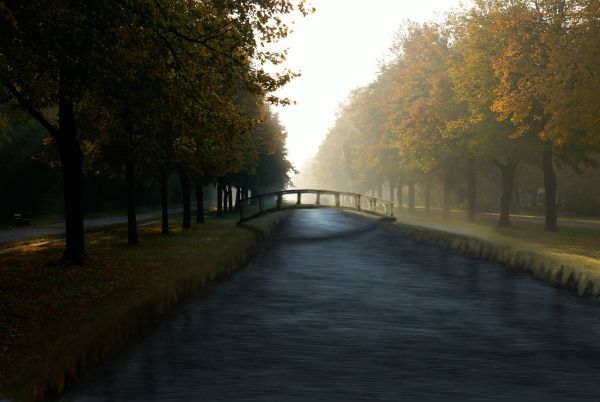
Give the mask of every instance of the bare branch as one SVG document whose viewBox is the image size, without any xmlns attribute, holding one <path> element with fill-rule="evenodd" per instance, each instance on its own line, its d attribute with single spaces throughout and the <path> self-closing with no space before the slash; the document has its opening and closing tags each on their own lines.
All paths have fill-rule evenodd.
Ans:
<svg viewBox="0 0 600 402">
<path fill-rule="evenodd" d="M 55 138 L 59 135 L 59 129 L 47 120 L 43 113 L 35 108 L 17 88 L 10 80 L 3 76 L 0 76 L 2 83 L 14 97 L 17 101 L 21 107 L 22 107 L 36 120 Z"/>
</svg>

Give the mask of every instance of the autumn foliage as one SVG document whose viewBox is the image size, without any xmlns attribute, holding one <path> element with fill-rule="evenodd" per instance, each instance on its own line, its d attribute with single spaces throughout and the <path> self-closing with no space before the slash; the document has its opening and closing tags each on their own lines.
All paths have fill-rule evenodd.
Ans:
<svg viewBox="0 0 600 402">
<path fill-rule="evenodd" d="M 0 7 L 0 109 L 25 113 L 48 132 L 50 149 L 47 153 L 61 169 L 64 187 L 66 234 L 65 261 L 81 262 L 85 257 L 82 199 L 84 174 L 123 175 L 127 184 L 130 243 L 137 243 L 134 196 L 137 177 L 152 178 L 163 184 L 163 211 L 167 211 L 166 198 L 166 176 L 174 172 L 179 175 L 184 201 L 184 228 L 191 225 L 190 189 L 195 185 L 200 207 L 198 221 L 202 221 L 202 185 L 216 183 L 231 203 L 232 185 L 239 188 L 238 194 L 286 186 L 292 167 L 286 158 L 285 131 L 268 106 L 291 102 L 273 95 L 275 91 L 295 77 L 295 73 L 278 67 L 285 58 L 285 51 L 275 51 L 270 44 L 289 35 L 288 14 L 304 15 L 311 12 L 303 0 L 233 0 L 229 1 L 145 0 L 54 1 L 44 0 L 2 0 Z M 255 174 L 266 170 L 270 173 L 259 178 Z M 169 225 L 166 221 L 163 227 L 167 233 Z"/>
<path fill-rule="evenodd" d="M 495 181 L 500 193 L 500 226 L 509 225 L 513 200 L 520 194 L 514 178 L 525 171 L 541 170 L 543 182 L 536 187 L 533 204 L 539 187 L 543 189 L 546 231 L 557 230 L 557 168 L 576 171 L 594 165 L 600 149 L 600 109 L 593 95 L 600 92 L 600 8 L 595 0 L 475 0 L 472 5 L 454 11 L 441 22 L 405 25 L 394 45 L 392 59 L 382 67 L 377 79 L 368 86 L 355 90 L 341 107 L 336 123 L 321 146 L 313 165 L 313 173 L 321 184 L 328 187 L 345 187 L 354 191 L 381 191 L 382 182 L 389 183 L 390 192 L 399 189 L 396 198 L 402 207 L 403 187 L 408 186 L 409 208 L 414 208 L 415 186 L 420 184 L 427 212 L 431 206 L 433 188 L 439 189 L 437 198 L 447 217 L 452 205 L 464 204 L 470 219 L 475 218 L 477 183 Z"/>
</svg>

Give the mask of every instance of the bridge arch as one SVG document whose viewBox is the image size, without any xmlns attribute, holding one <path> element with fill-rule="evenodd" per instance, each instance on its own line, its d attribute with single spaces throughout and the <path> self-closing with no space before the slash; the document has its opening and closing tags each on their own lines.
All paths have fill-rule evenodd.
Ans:
<svg viewBox="0 0 600 402">
<path fill-rule="evenodd" d="M 318 189 L 294 189 L 270 193 L 260 194 L 240 200 L 239 211 L 240 215 L 239 222 L 243 222 L 253 219 L 266 213 L 283 210 L 291 209 L 335 208 L 339 209 L 359 211 L 383 217 L 393 218 L 393 203 L 373 197 L 355 193 Z"/>
</svg>

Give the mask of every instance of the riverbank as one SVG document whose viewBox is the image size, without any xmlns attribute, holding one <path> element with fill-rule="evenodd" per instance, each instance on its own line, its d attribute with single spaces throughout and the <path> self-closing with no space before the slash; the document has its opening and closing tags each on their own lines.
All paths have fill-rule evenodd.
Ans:
<svg viewBox="0 0 600 402">
<path fill-rule="evenodd" d="M 540 225 L 530 222 L 514 222 L 510 228 L 499 228 L 489 221 L 481 221 L 477 223 L 469 223 L 457 218 L 445 220 L 435 214 L 427 216 L 423 213 L 411 214 L 404 212 L 398 214 L 395 229 L 416 240 L 437 244 L 445 248 L 455 250 L 474 257 L 498 261 L 511 268 L 528 272 L 538 278 L 549 282 L 559 287 L 567 288 L 576 292 L 579 296 L 590 297 L 600 297 L 600 231 L 587 227 L 561 227 L 557 233 L 545 232 Z"/>
<path fill-rule="evenodd" d="M 240 267 L 255 253 L 270 231 L 286 214 L 271 214 L 253 221 L 246 227 L 236 226 L 236 216 L 222 219 L 209 218 L 205 224 L 186 231 L 173 227 L 170 236 L 160 236 L 160 222 L 140 227 L 140 246 L 126 246 L 126 231 L 114 230 L 101 233 L 88 240 L 89 262 L 82 267 L 64 265 L 58 262 L 63 245 L 59 242 L 21 247 L 0 253 L 0 377 L 0 397 L 22 401 L 37 400 L 48 394 L 60 392 L 68 378 L 73 377 L 91 362 L 102 359 L 107 353 L 159 319 L 162 314 L 181 299 L 196 292 L 210 282 L 229 274 Z"/>
</svg>

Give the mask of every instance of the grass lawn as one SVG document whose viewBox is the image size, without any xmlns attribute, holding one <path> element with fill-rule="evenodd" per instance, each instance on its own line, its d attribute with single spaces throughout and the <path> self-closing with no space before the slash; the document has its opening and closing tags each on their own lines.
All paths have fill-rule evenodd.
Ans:
<svg viewBox="0 0 600 402">
<path fill-rule="evenodd" d="M 515 223 L 511 228 L 495 228 L 496 233 L 502 236 L 507 237 L 522 242 L 527 242 L 560 254 L 573 254 L 592 258 L 600 261 L 600 231 L 588 228 L 578 228 L 574 227 L 562 228 L 556 233 L 544 231 L 541 226 L 529 223 Z"/>
<path fill-rule="evenodd" d="M 546 232 L 540 223 L 528 221 L 513 221 L 511 227 L 505 228 L 497 228 L 497 217 L 479 217 L 476 223 L 468 223 L 462 213 L 455 213 L 448 220 L 441 218 L 441 211 L 432 211 L 428 217 L 423 210 L 419 210 L 414 214 L 410 214 L 404 209 L 401 213 L 397 214 L 399 221 L 421 225 L 434 226 L 447 231 L 454 231 L 464 234 L 471 234 L 488 238 L 499 238 L 510 241 L 526 242 L 539 247 L 548 248 L 556 252 L 582 255 L 600 260 L 600 230 L 587 227 L 573 227 L 561 226 L 559 221 L 559 232 Z M 576 220 L 575 222 L 590 223 L 596 221 Z"/>
<path fill-rule="evenodd" d="M 87 239 L 88 262 L 83 266 L 70 266 L 59 263 L 63 245 L 60 241 L 37 246 L 28 245 L 15 249 L 0 251 L 0 372 L 0 395 L 11 395 L 23 399 L 22 388 L 39 381 L 40 376 L 55 376 L 54 383 L 59 389 L 62 385 L 63 364 L 70 358 L 63 356 L 66 350 L 85 348 L 85 343 L 96 342 L 100 334 L 112 325 L 118 333 L 115 337 L 123 337 L 124 326 L 150 306 L 162 305 L 166 308 L 182 295 L 223 274 L 229 269 L 244 262 L 252 252 L 257 240 L 256 230 L 236 226 L 236 216 L 219 219 L 210 216 L 205 225 L 194 225 L 193 229 L 184 231 L 173 225 L 171 236 L 160 235 L 160 222 L 140 227 L 140 245 L 130 246 L 126 244 L 126 230 L 113 230 L 95 234 Z M 266 230 L 280 215 L 272 214 L 251 223 L 254 229 Z M 81 364 L 81 357 L 73 356 L 70 371 Z M 119 343 L 114 339 L 99 348 L 109 349 Z M 90 351 L 80 350 L 84 355 Z"/>
<path fill-rule="evenodd" d="M 542 224 L 532 221 L 513 221 L 512 226 L 507 228 L 500 228 L 496 226 L 497 220 L 484 217 L 475 223 L 468 223 L 462 214 L 453 214 L 450 219 L 442 219 L 440 211 L 432 211 L 430 216 L 426 216 L 423 210 L 419 210 L 414 214 L 410 214 L 406 209 L 397 214 L 398 222 L 422 226 L 459 234 L 472 236 L 500 244 L 505 244 L 516 248 L 529 250 L 537 253 L 555 258 L 585 270 L 590 270 L 600 274 L 600 230 L 592 227 L 568 227 L 559 225 L 559 232 L 545 232 Z"/>
<path fill-rule="evenodd" d="M 520 244 L 527 243 L 537 247 L 548 249 L 558 253 L 576 254 L 600 260 L 600 230 L 586 227 L 568 227 L 559 225 L 559 232 L 546 232 L 541 224 L 535 222 L 513 221 L 511 227 L 505 228 L 497 228 L 497 218 L 479 217 L 476 223 L 468 223 L 461 212 L 453 214 L 450 219 L 442 219 L 440 211 L 433 210 L 428 217 L 423 210 L 417 210 L 416 214 L 411 214 L 405 209 L 397 215 L 399 221 L 413 224 L 436 227 L 446 231 L 453 231 L 463 234 L 470 234 L 488 239 L 501 239 L 505 241 L 516 241 Z M 584 221 L 580 222 L 594 222 L 592 221 Z"/>
</svg>

